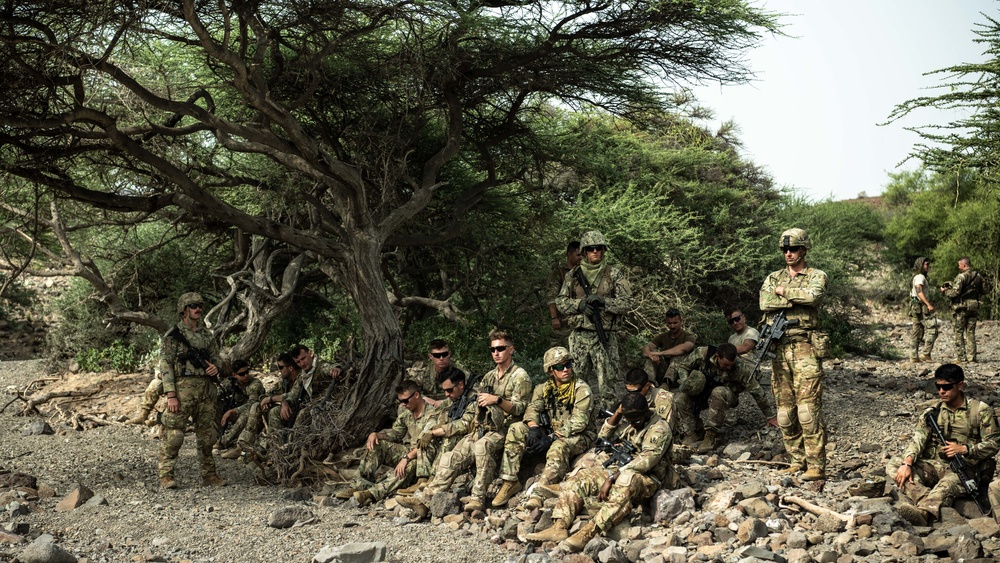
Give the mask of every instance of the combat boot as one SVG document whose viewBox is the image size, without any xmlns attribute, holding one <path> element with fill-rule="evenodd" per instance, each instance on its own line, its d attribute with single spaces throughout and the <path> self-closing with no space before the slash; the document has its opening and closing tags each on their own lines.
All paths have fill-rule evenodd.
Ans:
<svg viewBox="0 0 1000 563">
<path fill-rule="evenodd" d="M 485 509 L 484 504 L 484 499 L 474 497 L 464 504 L 463 511 L 468 512 L 482 511 Z"/>
<path fill-rule="evenodd" d="M 779 470 L 779 473 L 793 474 L 801 472 L 805 469 L 805 464 L 797 462 L 793 462 L 786 468 Z"/>
<path fill-rule="evenodd" d="M 542 507 L 544 503 L 542 498 L 535 496 L 530 497 L 524 506 L 525 509 L 530 511 Z"/>
<path fill-rule="evenodd" d="M 930 354 L 924 354 L 920 355 L 920 361 L 924 362 L 928 362 L 932 361 L 932 359 Z"/>
<path fill-rule="evenodd" d="M 706 429 L 703 440 L 693 447 L 697 453 L 702 453 L 702 454 L 711 452 L 715 449 L 717 437 L 715 429 Z"/>
<path fill-rule="evenodd" d="M 681 443 L 686 446 L 694 448 L 700 441 L 699 432 L 693 432 L 687 434 L 682 438 Z"/>
<path fill-rule="evenodd" d="M 397 490 L 396 494 L 400 496 L 411 496 L 423 488 L 426 484 L 428 480 L 427 478 L 420 478 L 417 482 L 409 487 Z"/>
<path fill-rule="evenodd" d="M 148 409 L 142 409 L 138 415 L 128 420 L 127 423 L 130 424 L 138 425 L 146 423 L 147 420 L 151 411 Z"/>
<path fill-rule="evenodd" d="M 523 488 L 519 481 L 515 480 L 513 481 L 504 481 L 503 486 L 491 503 L 493 507 L 501 507 L 507 504 L 513 496 L 520 492 Z"/>
<path fill-rule="evenodd" d="M 340 490 L 335 493 L 334 497 L 341 500 L 346 500 L 351 498 L 361 489 L 356 489 L 352 487 L 347 487 Z"/>
<path fill-rule="evenodd" d="M 160 485 L 161 489 L 169 490 L 176 489 L 178 485 L 173 476 L 165 476 L 160 478 Z"/>
<path fill-rule="evenodd" d="M 566 539 L 564 543 L 570 552 L 581 552 L 590 541 L 597 535 L 598 531 L 596 524 L 591 520 L 573 535 Z"/>
<path fill-rule="evenodd" d="M 243 453 L 241 447 L 234 447 L 227 450 L 219 456 L 223 459 L 234 460 L 239 458 Z"/>
<path fill-rule="evenodd" d="M 825 470 L 821 468 L 814 467 L 810 467 L 804 474 L 799 477 L 800 481 L 816 481 L 825 480 L 826 478 Z"/>
<path fill-rule="evenodd" d="M 361 490 L 354 493 L 353 497 L 359 507 L 363 507 L 367 506 L 375 501 L 374 495 L 370 491 L 366 490 Z"/>
<path fill-rule="evenodd" d="M 204 486 L 215 486 L 219 487 L 226 486 L 227 482 L 223 479 L 216 473 L 212 473 L 203 477 L 202 482 Z"/>
<path fill-rule="evenodd" d="M 923 527 L 927 526 L 930 520 L 928 512 L 910 504 L 906 503 L 900 503 L 896 508 L 896 509 L 900 516 L 902 518 L 915 526 Z"/>
<path fill-rule="evenodd" d="M 397 497 L 394 499 L 401 505 L 410 508 L 416 513 L 416 521 L 420 521 L 427 517 L 429 511 L 426 505 L 417 498 L 412 496 L 406 497 Z"/>
<path fill-rule="evenodd" d="M 569 537 L 567 524 L 561 520 L 556 520 L 550 527 L 540 532 L 536 532 L 525 536 L 528 541 L 537 542 L 548 542 L 546 541 L 559 542 L 564 540 Z"/>
</svg>

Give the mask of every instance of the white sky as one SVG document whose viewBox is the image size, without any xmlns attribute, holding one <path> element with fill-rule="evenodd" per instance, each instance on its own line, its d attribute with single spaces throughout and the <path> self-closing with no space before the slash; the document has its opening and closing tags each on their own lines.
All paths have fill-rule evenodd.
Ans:
<svg viewBox="0 0 1000 563">
<path fill-rule="evenodd" d="M 758 79 L 747 86 L 704 85 L 693 89 L 701 104 L 715 111 L 717 121 L 732 119 L 738 125 L 746 156 L 772 173 L 777 185 L 798 189 L 812 200 L 853 198 L 863 191 L 870 196 L 880 194 L 888 180 L 887 172 L 902 170 L 896 165 L 905 158 L 919 137 L 903 127 L 949 121 L 948 116 L 935 110 L 923 110 L 889 126 L 879 127 L 896 105 L 914 97 L 934 94 L 926 88 L 940 84 L 943 76 L 925 77 L 923 73 L 965 62 L 983 61 L 985 45 L 973 43 L 973 25 L 985 22 L 982 12 L 1000 19 L 999 3 L 988 0 L 763 0 L 756 3 L 771 11 L 788 14 L 783 20 L 787 37 L 767 37 L 747 58 Z M 918 164 L 912 159 L 903 168 L 913 169 Z"/>
</svg>

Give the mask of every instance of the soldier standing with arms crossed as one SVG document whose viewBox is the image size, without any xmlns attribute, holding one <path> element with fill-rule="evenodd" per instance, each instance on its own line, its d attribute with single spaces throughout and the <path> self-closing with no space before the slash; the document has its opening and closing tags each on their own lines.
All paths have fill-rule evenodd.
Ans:
<svg viewBox="0 0 1000 563">
<path fill-rule="evenodd" d="M 792 473 L 807 470 L 800 478 L 805 481 L 825 480 L 826 450 L 826 432 L 822 414 L 823 372 L 820 358 L 826 357 L 828 344 L 826 335 L 819 332 L 818 307 L 826 293 L 827 277 L 823 271 L 808 266 L 805 257 L 812 245 L 805 230 L 794 228 L 782 233 L 779 244 L 787 267 L 770 274 L 765 280 L 759 294 L 760 309 L 764 312 L 766 324 L 771 324 L 774 315 L 783 311 L 790 323 L 795 323 L 776 344 L 775 357 L 772 362 L 772 388 L 776 404 L 778 425 L 781 429 L 785 448 L 791 459 L 791 466 L 784 471 Z"/>
</svg>

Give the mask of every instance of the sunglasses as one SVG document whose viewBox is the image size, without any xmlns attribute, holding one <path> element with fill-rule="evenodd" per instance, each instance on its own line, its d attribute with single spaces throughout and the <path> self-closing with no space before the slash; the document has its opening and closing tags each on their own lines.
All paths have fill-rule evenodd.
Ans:
<svg viewBox="0 0 1000 563">
<path fill-rule="evenodd" d="M 738 315 L 728 318 L 727 320 L 729 324 L 733 324 L 738 322 L 743 318 L 742 315 Z"/>
<path fill-rule="evenodd" d="M 946 391 L 950 391 L 954 388 L 956 384 L 954 383 L 942 384 L 938 384 L 936 383 L 935 385 L 938 390 Z"/>
<path fill-rule="evenodd" d="M 450 354 L 450 351 L 447 351 L 443 352 L 431 352 L 431 356 L 434 358 L 439 359 L 447 358 Z"/>
<path fill-rule="evenodd" d="M 606 246 L 602 245 L 598 245 L 600 246 L 588 246 L 583 248 L 583 252 L 587 253 L 592 252 L 600 251 L 602 252 L 606 250 Z"/>
<path fill-rule="evenodd" d="M 291 366 L 286 365 L 283 365 L 279 364 L 277 366 L 278 371 L 283 370 Z"/>
<path fill-rule="evenodd" d="M 194 310 L 195 309 L 203 309 L 203 304 L 201 303 L 195 303 L 193 304 L 189 304 L 188 303 L 187 308 Z"/>
<path fill-rule="evenodd" d="M 235 372 L 234 375 L 242 377 L 245 377 L 249 375 L 250 371 L 251 370 L 244 370 L 246 371 Z"/>
<path fill-rule="evenodd" d="M 574 362 L 571 361 L 567 362 L 553 365 L 552 368 L 553 369 L 557 371 L 562 371 L 566 369 L 570 369 L 573 367 L 573 363 Z"/>
<path fill-rule="evenodd" d="M 505 351 L 511 346 L 505 345 L 501 346 L 497 346 L 491 347 L 489 349 L 491 353 L 500 353 Z"/>
<path fill-rule="evenodd" d="M 788 246 L 786 247 L 782 247 L 782 252 L 785 253 L 790 252 L 797 253 L 801 251 L 803 247 L 801 246 Z"/>
<path fill-rule="evenodd" d="M 405 404 L 409 402 L 409 401 L 416 393 L 414 392 L 405 398 L 401 399 L 398 399 L 399 403 L 401 404 Z"/>
<path fill-rule="evenodd" d="M 442 391 L 447 394 L 449 394 L 457 388 L 454 386 L 450 387 L 447 388 L 443 387 L 442 386 Z"/>
</svg>

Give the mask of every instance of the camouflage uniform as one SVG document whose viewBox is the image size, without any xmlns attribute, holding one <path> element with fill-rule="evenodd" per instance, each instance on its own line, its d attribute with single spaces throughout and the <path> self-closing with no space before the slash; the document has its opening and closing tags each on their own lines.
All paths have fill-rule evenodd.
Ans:
<svg viewBox="0 0 1000 563">
<path fill-rule="evenodd" d="M 431 476 L 435 473 L 442 457 L 448 452 L 452 451 L 459 441 L 468 434 L 477 413 L 477 395 L 474 390 L 466 387 L 465 395 L 457 402 L 453 402 L 450 398 L 446 398 L 434 411 L 437 418 L 437 426 L 444 427 L 445 435 L 440 439 L 436 449 L 436 456 L 433 461 Z"/>
<path fill-rule="evenodd" d="M 772 387 L 777 409 L 777 420 L 782 432 L 785 447 L 793 464 L 814 467 L 823 471 L 826 464 L 826 432 L 822 413 L 823 373 L 820 352 L 813 345 L 813 338 L 825 336 L 818 334 L 818 306 L 826 294 L 827 275 L 822 271 L 808 266 L 792 279 L 786 267 L 767 276 L 760 291 L 759 300 L 760 309 L 765 313 L 765 322 L 770 323 L 771 315 L 782 310 L 786 310 L 786 318 L 799 320 L 798 326 L 790 327 L 775 347 L 775 357 L 772 361 Z M 772 293 L 777 286 L 785 286 L 785 296 L 779 296 Z"/>
<path fill-rule="evenodd" d="M 424 368 L 412 374 L 411 379 L 420 384 L 423 391 L 422 395 L 429 398 L 437 400 L 445 400 L 445 395 L 440 390 L 440 385 L 438 381 L 438 374 L 432 361 L 428 360 L 425 363 Z M 470 373 L 458 363 L 453 361 L 451 366 L 465 373 L 468 377 Z"/>
<path fill-rule="evenodd" d="M 677 336 L 672 336 L 669 331 L 658 335 L 650 342 L 653 344 L 653 351 L 665 351 L 684 343 L 696 344 L 697 340 L 697 336 L 687 330 L 681 329 Z M 647 358 L 644 363 L 644 370 L 654 384 L 662 384 L 666 383 L 669 377 L 667 374 L 674 357 L 662 356 L 657 364 Z M 676 385 L 676 380 L 672 382 Z"/>
<path fill-rule="evenodd" d="M 141 404 L 141 409 L 143 413 L 150 413 L 155 409 L 156 405 L 163 393 L 163 387 L 162 376 L 158 373 L 150 382 L 144 392 Z"/>
<path fill-rule="evenodd" d="M 612 426 L 605 422 L 598 436 L 614 443 L 627 441 L 639 447 L 639 452 L 630 463 L 620 468 L 620 473 L 610 490 L 608 500 L 601 505 L 593 520 L 600 532 L 605 533 L 623 519 L 630 511 L 633 505 L 651 496 L 662 486 L 667 486 L 675 481 L 671 458 L 672 432 L 670 424 L 654 414 L 643 429 L 637 430 L 627 423 Z M 608 477 L 608 469 L 602 466 L 582 470 L 563 483 L 557 503 L 552 513 L 552 522 L 562 521 L 569 530 L 576 515 L 584 508 L 587 497 L 595 497 Z"/>
<path fill-rule="evenodd" d="M 936 419 L 946 438 L 968 446 L 969 453 L 963 456 L 968 464 L 970 475 L 984 480 L 991 479 L 995 463 L 990 463 L 1000 449 L 1000 433 L 992 407 L 986 403 L 966 397 L 965 405 L 953 410 L 941 401 L 937 401 L 922 413 L 917 427 L 902 457 L 893 457 L 886 467 L 887 475 L 893 476 L 908 456 L 913 456 L 913 482 L 905 483 L 902 490 L 918 507 L 929 512 L 936 518 L 940 518 L 940 508 L 951 504 L 953 499 L 964 492 L 957 475 L 950 470 L 948 458 L 939 452 L 942 445 L 924 419 L 925 415 L 939 409 Z M 978 475 L 984 468 L 988 468 L 987 475 Z M 971 422 L 972 415 L 977 415 L 978 423 Z M 993 484 L 989 487 L 992 494 Z"/>
<path fill-rule="evenodd" d="M 164 478 L 173 478 L 176 459 L 183 443 L 185 428 L 189 419 L 193 418 L 202 478 L 217 475 L 212 449 L 218 437 L 216 430 L 216 404 L 217 390 L 215 385 L 202 368 L 194 366 L 191 361 L 181 361 L 179 356 L 186 356 L 189 349 L 171 334 L 178 330 L 192 347 L 207 350 L 211 362 L 216 363 L 218 355 L 217 346 L 211 333 L 200 320 L 196 331 L 190 329 L 181 321 L 163 337 L 159 362 L 159 369 L 162 375 L 164 393 L 175 392 L 179 402 L 179 410 L 176 414 L 166 410 L 161 417 L 166 432 L 159 451 L 159 477 Z"/>
<path fill-rule="evenodd" d="M 449 452 L 442 455 L 434 471 L 435 475 L 423 491 L 424 498 L 429 500 L 434 494 L 446 491 L 458 476 L 474 465 L 476 469 L 471 495 L 483 502 L 487 489 L 494 477 L 498 457 L 502 449 L 506 433 L 511 424 L 520 420 L 524 413 L 532 387 L 529 376 L 523 368 L 512 363 L 502 378 L 498 380 L 498 369 L 486 373 L 480 384 L 479 391 L 492 386 L 493 394 L 511 402 L 513 406 L 509 415 L 497 406 L 478 408 L 469 433 Z"/>
<path fill-rule="evenodd" d="M 908 310 L 908 316 L 914 320 L 911 333 L 909 359 L 916 362 L 921 356 L 930 357 L 934 344 L 939 334 L 939 321 L 936 317 L 919 298 L 916 293 L 916 287 L 920 281 L 925 296 L 929 296 L 929 281 L 923 269 L 927 257 L 918 257 L 913 265 L 917 272 L 911 281 L 910 300 Z"/>
<path fill-rule="evenodd" d="M 593 423 L 592 394 L 589 386 L 581 380 L 575 379 L 573 397 L 569 403 L 557 403 L 555 396 L 555 384 L 551 380 L 534 388 L 531 401 L 525 412 L 523 421 L 512 424 L 507 432 L 501 469 L 501 478 L 506 481 L 517 481 L 529 431 L 528 422 L 539 423 L 539 414 L 547 413 L 551 422 L 552 431 L 560 436 L 549 447 L 546 453 L 546 464 L 540 480 L 544 484 L 558 482 L 565 474 L 572 459 L 590 448 L 596 436 L 596 429 Z"/>
<path fill-rule="evenodd" d="M 237 443 L 243 450 L 250 450 L 254 445 L 258 436 L 263 431 L 264 417 L 268 416 L 268 425 L 274 424 L 270 417 L 272 412 L 278 412 L 279 429 L 286 424 L 280 417 L 280 405 L 272 405 L 266 412 L 262 412 L 260 406 L 260 400 L 255 403 L 250 402 L 246 417 L 245 427 L 238 436 Z M 293 387 L 293 382 L 282 378 L 270 389 L 263 396 L 287 395 Z"/>
<path fill-rule="evenodd" d="M 338 386 L 331 393 L 334 401 L 346 392 L 346 380 L 343 376 L 336 382 L 330 374 L 332 369 L 339 368 L 339 364 L 331 364 L 321 360 L 317 357 L 313 362 L 312 370 L 301 372 L 288 394 L 283 396 L 283 402 L 288 402 L 292 410 L 292 415 L 288 421 L 283 420 L 280 415 L 281 407 L 276 405 L 268 410 L 268 425 L 272 432 L 278 429 L 291 428 L 295 423 L 299 414 L 310 402 L 322 398 L 331 385 Z"/>
<path fill-rule="evenodd" d="M 230 418 L 230 425 L 224 432 L 220 441 L 221 446 L 227 448 L 233 446 L 247 425 L 251 412 L 255 407 L 259 412 L 259 402 L 265 394 L 265 389 L 261 380 L 255 377 L 251 378 L 245 388 L 233 377 L 229 377 L 220 385 L 219 396 L 223 397 L 232 394 L 236 405 L 237 415 Z M 224 405 L 219 405 L 220 407 L 217 419 L 221 422 L 221 417 L 225 414 Z"/>
<path fill-rule="evenodd" d="M 591 287 L 591 292 L 605 297 L 605 306 L 600 309 L 603 327 L 609 341 L 606 346 L 600 344 L 594 323 L 578 310 L 581 303 L 586 296 L 575 275 L 578 266 L 565 276 L 556 304 L 559 311 L 566 316 L 565 322 L 572 330 L 568 340 L 570 353 L 574 359 L 574 371 L 585 380 L 600 398 L 600 404 L 606 407 L 615 404 L 624 391 L 620 371 L 620 361 L 615 326 L 617 317 L 631 311 L 633 305 L 631 287 L 621 270 L 609 264 L 605 258 L 600 272 Z"/>
<path fill-rule="evenodd" d="M 765 418 L 770 419 L 776 416 L 775 409 L 770 405 L 765 392 L 755 377 L 750 372 L 750 365 L 738 358 L 730 371 L 724 371 L 718 368 L 716 355 L 707 347 L 699 347 L 686 356 L 673 362 L 670 369 L 675 375 L 680 387 L 674 397 L 674 405 L 679 421 L 679 430 L 684 436 L 700 432 L 701 423 L 699 416 L 702 410 L 708 408 L 705 427 L 719 434 L 724 423 L 727 410 L 737 406 L 740 393 L 745 391 L 750 393 Z"/>
<path fill-rule="evenodd" d="M 374 481 L 379 467 L 384 464 L 394 467 L 405 456 L 416 447 L 417 438 L 425 431 L 429 431 L 436 422 L 435 412 L 431 406 L 425 402 L 423 414 L 417 419 L 412 412 L 403 405 L 399 405 L 396 419 L 392 427 L 381 432 L 379 440 L 372 450 L 365 449 L 360 463 L 359 472 L 361 477 L 369 481 Z M 384 499 L 400 488 L 413 482 L 417 478 L 431 476 L 432 463 L 436 455 L 436 448 L 433 444 L 426 449 L 418 450 L 417 458 L 407 463 L 404 477 L 401 479 L 396 476 L 394 470 L 390 470 L 378 483 L 368 489 L 376 501 Z"/>
<path fill-rule="evenodd" d="M 566 315 L 558 310 L 557 300 L 566 276 L 572 271 L 564 261 L 553 268 L 549 275 L 546 283 L 547 295 L 547 306 L 556 305 L 559 320 L 560 318 L 561 328 L 557 331 L 553 331 L 552 346 L 568 346 L 568 339 L 570 332 L 567 328 L 566 324 Z"/>
<path fill-rule="evenodd" d="M 974 270 L 970 269 L 959 273 L 950 285 L 943 288 L 946 295 L 952 300 L 954 338 L 956 353 L 959 361 L 977 361 L 976 328 L 983 287 L 983 278 Z"/>
</svg>

